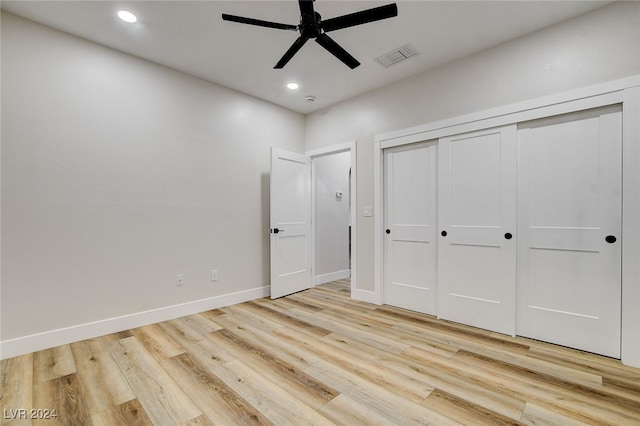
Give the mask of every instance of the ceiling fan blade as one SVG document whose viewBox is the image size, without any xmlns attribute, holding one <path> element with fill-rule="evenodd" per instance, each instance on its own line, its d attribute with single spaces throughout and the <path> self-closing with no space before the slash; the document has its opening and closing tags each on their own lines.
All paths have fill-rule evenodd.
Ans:
<svg viewBox="0 0 640 426">
<path fill-rule="evenodd" d="M 363 24 L 397 16 L 398 12 L 397 5 L 395 3 L 361 11 L 321 21 L 320 27 L 326 32 L 333 31 L 349 27 Z"/>
<path fill-rule="evenodd" d="M 309 39 L 301 36 L 296 40 L 279 61 L 274 67 L 274 69 L 280 69 L 284 67 L 291 59 L 302 47 L 306 42 Z"/>
<path fill-rule="evenodd" d="M 311 22 L 315 22 L 315 15 L 313 3 L 314 0 L 298 0 L 301 14 L 301 18 L 303 23 Z"/>
<path fill-rule="evenodd" d="M 222 14 L 222 19 L 228 21 L 258 26 L 278 29 L 287 30 L 292 30 L 296 31 L 298 28 L 296 25 L 284 24 L 243 17 L 232 15 Z"/>
<path fill-rule="evenodd" d="M 357 67 L 361 64 L 337 43 L 327 35 L 323 33 L 318 36 L 315 40 L 319 44 L 327 50 L 337 58 L 348 66 L 353 69 Z"/>
</svg>

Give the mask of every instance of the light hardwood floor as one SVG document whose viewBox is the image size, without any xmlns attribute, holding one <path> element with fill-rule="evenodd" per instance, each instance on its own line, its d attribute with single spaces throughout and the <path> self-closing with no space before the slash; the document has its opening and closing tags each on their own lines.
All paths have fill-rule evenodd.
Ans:
<svg viewBox="0 0 640 426">
<path fill-rule="evenodd" d="M 263 299 L 25 355 L 1 361 L 3 424 L 65 425 L 206 425 L 211 424 L 342 425 L 476 424 L 640 425 L 640 372 L 611 359 L 530 340 L 505 336 L 388 306 L 378 306 L 350 300 L 348 282 L 334 282 L 274 301 Z M 54 410 L 58 418 L 47 420 L 19 420 L 20 408 L 29 416 L 32 409 Z"/>
</svg>

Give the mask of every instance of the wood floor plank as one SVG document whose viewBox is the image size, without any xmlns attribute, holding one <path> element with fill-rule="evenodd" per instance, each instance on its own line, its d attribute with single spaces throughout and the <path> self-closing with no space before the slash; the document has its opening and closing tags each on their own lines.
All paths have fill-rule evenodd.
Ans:
<svg viewBox="0 0 640 426">
<path fill-rule="evenodd" d="M 311 304 L 296 300 L 290 297 L 285 297 L 287 298 L 282 298 L 273 300 L 265 299 L 259 299 L 258 302 L 261 303 L 267 302 L 275 307 L 279 307 L 287 309 L 297 308 L 305 311 L 312 312 L 317 312 L 325 310 L 325 308 Z"/>
<path fill-rule="evenodd" d="M 297 328 L 301 329 L 310 334 L 322 337 L 332 332 L 330 330 L 315 326 L 299 319 L 257 302 L 249 302 L 242 305 L 251 310 L 252 310 L 259 315 L 266 317 L 286 327 Z"/>
<path fill-rule="evenodd" d="M 353 348 L 359 348 L 355 353 L 360 361 L 365 365 L 372 365 L 382 366 L 408 377 L 412 377 L 424 384 L 428 384 L 433 388 L 438 387 L 466 398 L 477 404 L 486 406 L 495 411 L 511 418 L 519 418 L 524 408 L 524 401 L 513 397 L 506 392 L 501 392 L 486 388 L 485 383 L 469 376 L 463 366 L 447 365 L 441 363 L 437 365 L 430 365 L 431 359 L 441 359 L 436 355 L 414 348 L 408 348 L 400 356 L 390 352 L 386 352 L 361 341 L 357 341 L 343 335 L 342 340 Z M 287 329 L 275 330 L 275 334 L 292 337 L 292 331 Z M 313 345 L 307 343 L 308 348 Z"/>
<path fill-rule="evenodd" d="M 247 425 L 267 425 L 272 423 L 256 409 L 214 374 L 187 353 L 162 361 L 162 365 L 173 379 L 184 389 L 188 389 L 193 401 L 209 420 L 215 424 L 228 425 L 232 424 Z"/>
<path fill-rule="evenodd" d="M 372 305 L 372 304 L 352 299 L 348 296 L 332 290 L 324 286 L 318 286 L 320 287 L 315 287 L 307 292 L 296 294 L 300 299 L 304 300 L 305 297 L 313 299 L 316 304 L 325 307 L 327 311 L 334 310 L 337 312 L 348 314 L 355 312 L 361 315 L 371 312 L 377 309 L 377 305 Z"/>
<path fill-rule="evenodd" d="M 309 374 L 329 384 L 359 403 L 365 405 L 374 412 L 400 425 L 421 424 L 456 425 L 460 424 L 423 406 L 403 398 L 386 389 L 356 375 L 347 370 L 325 361 L 320 361 L 304 370 Z"/>
<path fill-rule="evenodd" d="M 640 369 L 625 366 L 616 360 L 521 337 L 507 336 L 391 306 L 380 306 L 350 299 L 350 281 L 340 280 L 275 300 L 264 298 L 4 360 L 0 364 L 0 404 L 3 409 L 55 409 L 58 417 L 52 420 L 0 419 L 0 423 L 10 425 L 55 424 L 74 425 L 191 425 L 232 424 L 323 425 L 453 424 L 602 425 L 640 425 Z"/>
<path fill-rule="evenodd" d="M 541 360 L 571 369 L 602 376 L 604 386 L 613 386 L 617 388 L 626 390 L 626 397 L 633 398 L 640 398 L 640 369 L 631 368 L 620 363 L 620 361 L 581 352 L 564 348 L 562 350 L 554 351 L 554 347 L 546 343 L 544 346 L 539 345 L 531 348 L 527 355 L 529 357 Z"/>
<path fill-rule="evenodd" d="M 142 344 L 134 336 L 113 342 L 109 346 L 110 352 L 118 364 L 148 415 L 154 424 L 161 425 L 180 425 L 203 414 L 198 408 L 171 378 L 168 374 L 146 350 Z"/>
<path fill-rule="evenodd" d="M 101 339 L 91 339 L 71 344 L 71 348 L 78 371 L 78 377 L 85 400 L 90 414 L 93 415 L 120 405 L 135 398 L 135 394 Z"/>
<path fill-rule="evenodd" d="M 213 426 L 216 424 L 212 422 L 204 415 L 197 418 L 191 420 L 184 424 L 182 425 L 185 426 Z"/>
<path fill-rule="evenodd" d="M 184 329 L 181 322 L 169 321 L 160 324 L 164 331 L 185 348 L 192 357 L 209 370 L 212 371 L 220 365 L 233 360 L 235 358 L 225 350 L 208 339 L 194 332 L 193 333 Z M 197 339 L 193 338 L 196 334 Z"/>
<path fill-rule="evenodd" d="M 523 355 L 519 352 L 507 351 L 493 348 L 492 346 L 479 347 L 475 345 L 472 352 L 481 355 L 513 365 L 555 377 L 561 380 L 571 381 L 571 382 L 593 387 L 596 389 L 602 389 L 603 385 L 603 380 L 601 375 L 566 367 L 541 359 L 533 358 L 527 355 Z"/>
<path fill-rule="evenodd" d="M 205 339 L 204 335 L 195 330 L 190 327 L 190 323 L 183 318 L 179 318 L 163 322 L 158 324 L 164 331 L 180 345 L 186 348 L 191 344 L 196 343 Z"/>
<path fill-rule="evenodd" d="M 463 424 L 484 425 L 488 426 L 501 425 L 523 425 L 520 421 L 499 414 L 479 405 L 475 404 L 439 389 L 435 389 L 423 403 L 423 405 L 430 408 L 435 411 L 455 420 Z"/>
<path fill-rule="evenodd" d="M 403 332 L 394 327 L 400 324 L 398 321 L 372 314 L 365 314 L 359 319 L 369 325 L 368 329 L 374 332 L 387 335 L 391 332 L 396 340 L 409 346 L 419 348 L 438 355 L 450 357 L 458 350 L 457 346 L 448 343 L 442 339 L 431 339 L 424 335 L 417 336 L 410 332 Z"/>
<path fill-rule="evenodd" d="M 455 356 L 471 368 L 480 376 L 485 371 L 485 379 L 489 384 L 494 380 L 506 385 L 513 394 L 541 406 L 582 419 L 588 419 L 596 423 L 633 424 L 640 414 L 640 404 L 634 401 L 623 399 L 607 393 L 574 383 L 568 382 L 546 375 L 466 351 L 460 351 Z"/>
<path fill-rule="evenodd" d="M 227 329 L 223 329 L 206 336 L 225 349 L 246 365 L 260 372 L 267 379 L 296 396 L 300 401 L 317 410 L 339 394 L 336 390 L 309 376 L 301 370 L 279 358 L 270 351 L 265 351 L 258 346 L 253 344 Z"/>
<path fill-rule="evenodd" d="M 603 382 L 602 389 L 612 394 L 628 399 L 640 402 L 640 390 L 637 385 L 640 383 L 640 378 L 637 379 L 628 377 L 603 377 Z"/>
<path fill-rule="evenodd" d="M 428 327 L 471 337 L 481 336 L 483 337 L 492 335 L 490 331 L 444 320 L 440 320 L 432 315 L 427 315 L 401 308 L 387 305 L 376 307 L 375 313 L 386 317 L 398 319 L 403 323 L 410 324 L 421 327 Z"/>
<path fill-rule="evenodd" d="M 287 329 L 283 329 L 273 332 L 278 335 L 303 344 L 311 351 L 317 354 L 321 358 L 352 372 L 413 402 L 421 403 L 435 387 L 425 382 L 382 366 L 375 362 L 363 362 L 364 358 L 362 352 L 352 349 L 346 342 L 347 338 L 336 334 L 329 335 L 319 341 L 298 331 Z M 338 344 L 333 346 L 328 338 L 333 338 Z"/>
<path fill-rule="evenodd" d="M 518 418 L 524 406 L 524 401 L 511 397 L 507 394 L 486 389 L 482 383 L 468 376 L 462 366 L 456 366 L 452 363 L 444 364 L 444 357 L 413 347 L 409 348 L 396 357 L 391 354 L 376 354 L 376 349 L 342 336 L 341 341 L 333 338 L 335 344 L 342 343 L 345 348 L 350 348 L 358 357 L 387 366 L 395 371 L 418 378 L 425 383 L 429 383 L 433 387 L 437 386 L 460 395 L 465 395 L 475 403 L 485 404 L 493 410 L 509 417 Z M 441 360 L 437 367 L 429 364 L 434 360 Z M 442 374 L 442 368 L 446 368 L 446 374 Z M 322 339 L 329 341 L 329 337 Z M 447 352 L 446 357 L 451 357 Z"/>
<path fill-rule="evenodd" d="M 101 339 L 105 342 L 103 343 L 108 344 L 114 341 L 133 336 L 133 333 L 129 330 L 122 330 L 124 331 L 117 332 L 102 336 Z"/>
<path fill-rule="evenodd" d="M 23 355 L 3 360 L 0 363 L 0 406 L 3 410 L 3 424 L 15 426 L 30 425 L 33 423 L 28 419 L 23 419 L 17 418 L 20 409 L 24 409 L 30 411 L 33 407 L 33 364 L 33 353 Z M 4 410 L 11 410 L 6 416 Z"/>
<path fill-rule="evenodd" d="M 389 368 L 407 375 L 412 375 L 438 388 L 474 403 L 511 418 L 519 418 L 525 405 L 525 400 L 518 398 L 505 389 L 487 386 L 487 382 L 474 375 L 464 364 L 460 364 L 447 357 L 440 357 L 432 353 L 416 348 L 410 348 L 398 356 L 388 356 L 379 362 Z"/>
<path fill-rule="evenodd" d="M 331 421 L 300 401 L 295 397 L 271 382 L 255 371 L 238 360 L 234 360 L 219 367 L 215 372 L 225 383 L 262 412 L 271 421 L 278 425 L 333 425 Z"/>
<path fill-rule="evenodd" d="M 379 426 L 397 426 L 397 424 L 388 418 L 380 415 L 369 407 L 359 403 L 345 394 L 341 394 L 328 403 L 318 411 L 337 425 L 356 425 Z"/>
<path fill-rule="evenodd" d="M 151 420 L 140 403 L 138 399 L 133 399 L 113 407 L 111 407 L 99 413 L 92 415 L 92 421 L 94 426 L 128 426 L 132 425 L 141 426 L 152 426 L 153 424 Z"/>
<path fill-rule="evenodd" d="M 509 351 L 525 355 L 529 352 L 529 347 L 522 344 L 492 337 L 484 336 L 466 332 L 462 333 L 454 332 L 448 327 L 440 327 L 422 326 L 410 323 L 402 323 L 393 327 L 393 330 L 413 335 L 417 337 L 453 346 L 470 350 L 480 349 L 490 347 L 496 350 Z"/>
<path fill-rule="evenodd" d="M 528 402 L 522 415 L 521 422 L 527 425 L 544 426 L 555 426 L 559 425 L 566 426 L 588 426 L 589 424 L 567 416 L 539 406 L 532 403 Z"/>
<path fill-rule="evenodd" d="M 529 356 L 546 357 L 553 354 L 553 358 L 561 359 L 588 368 L 593 368 L 599 371 L 608 371 L 616 375 L 616 371 L 620 374 L 627 374 L 636 375 L 640 374 L 639 369 L 622 364 L 620 360 L 574 349 L 522 337 L 515 338 L 530 347 Z"/>
<path fill-rule="evenodd" d="M 222 310 L 226 315 L 233 317 L 237 321 L 245 322 L 256 328 L 269 332 L 282 327 L 282 325 L 270 319 L 257 314 L 246 306 L 246 304 L 241 304 L 223 308 Z"/>
<path fill-rule="evenodd" d="M 81 388 L 76 373 L 39 382 L 34 384 L 33 390 L 34 394 L 33 401 L 33 406 L 35 410 L 39 409 L 46 413 L 50 414 L 51 418 L 36 416 L 33 420 L 33 426 L 48 425 L 75 425 L 79 426 L 92 424 L 91 418 L 85 402 L 84 397 L 81 392 Z"/>
<path fill-rule="evenodd" d="M 331 331 L 360 341 L 364 343 L 383 350 L 394 353 L 400 353 L 410 347 L 410 346 L 388 337 L 373 333 L 361 327 L 352 326 L 330 317 L 325 316 L 323 312 L 311 313 L 296 309 L 291 309 L 290 315 L 299 319 L 317 324 Z"/>
<path fill-rule="evenodd" d="M 168 336 L 158 324 L 154 324 L 142 327 L 131 330 L 132 333 L 158 361 L 159 360 L 172 357 L 180 354 L 185 353 L 185 349 L 178 344 L 169 336 Z"/>
<path fill-rule="evenodd" d="M 185 322 L 187 326 L 198 333 L 202 335 L 222 329 L 222 327 L 209 317 L 205 316 L 201 314 L 195 314 L 180 319 Z"/>
<path fill-rule="evenodd" d="M 63 345 L 56 347 L 40 351 L 34 353 L 33 361 L 34 365 L 34 373 L 33 377 L 34 383 L 37 383 L 65 376 L 72 374 L 76 372 L 76 367 L 71 349 L 69 345 Z"/>
<path fill-rule="evenodd" d="M 507 354 L 501 353 L 497 354 L 490 350 L 481 352 L 481 354 L 515 365 L 532 370 L 539 371 L 557 378 L 563 380 L 569 381 L 588 386 L 592 386 L 595 388 L 602 388 L 604 381 L 602 375 L 596 373 L 568 367 L 564 365 L 558 364 L 548 360 L 526 356 L 522 356 L 518 354 L 511 353 Z M 638 387 L 637 391 L 640 391 L 640 387 Z"/>
<path fill-rule="evenodd" d="M 236 334 L 265 350 L 271 351 L 283 360 L 299 369 L 303 369 L 319 360 L 320 358 L 304 348 L 299 347 L 275 336 L 271 333 L 255 328 L 248 324 L 236 322 L 231 318 L 225 315 L 218 317 L 219 323 Z"/>
<path fill-rule="evenodd" d="M 358 329 L 363 333 L 370 333 L 383 338 L 392 333 L 396 342 L 408 346 L 417 347 L 444 356 L 451 356 L 457 351 L 457 347 L 446 342 L 426 338 L 424 334 L 417 336 L 412 333 L 399 332 L 395 327 L 399 324 L 395 323 L 390 328 L 388 324 L 381 323 L 372 319 L 373 315 L 366 314 L 348 313 L 348 310 L 337 315 L 334 309 L 323 311 L 324 318 L 335 318 L 335 320 L 345 325 L 350 325 Z"/>
<path fill-rule="evenodd" d="M 219 316 L 224 315 L 224 311 L 223 313 L 220 309 L 215 309 L 203 312 L 199 314 L 217 323 L 216 318 Z"/>
<path fill-rule="evenodd" d="M 301 292 L 290 295 L 288 299 L 298 300 L 310 304 L 321 307 L 325 310 L 334 307 L 338 306 L 342 306 L 349 303 L 346 298 L 328 296 L 314 288 L 312 288 L 305 292 Z"/>
</svg>

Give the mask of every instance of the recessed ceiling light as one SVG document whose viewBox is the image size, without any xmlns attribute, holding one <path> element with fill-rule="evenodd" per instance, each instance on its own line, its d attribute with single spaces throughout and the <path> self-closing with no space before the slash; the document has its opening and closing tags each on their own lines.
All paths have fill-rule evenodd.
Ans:
<svg viewBox="0 0 640 426">
<path fill-rule="evenodd" d="M 126 10 L 121 10 L 117 12 L 118 17 L 122 20 L 128 23 L 134 23 L 137 21 L 137 17 L 131 12 Z"/>
<path fill-rule="evenodd" d="M 291 82 L 293 83 L 287 83 L 287 88 L 291 90 L 295 90 L 299 88 L 299 85 L 296 83 Z"/>
</svg>

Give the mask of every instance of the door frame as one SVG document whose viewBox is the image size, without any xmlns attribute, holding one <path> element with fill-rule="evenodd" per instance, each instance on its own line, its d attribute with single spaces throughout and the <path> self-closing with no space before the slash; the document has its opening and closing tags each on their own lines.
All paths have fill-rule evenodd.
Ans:
<svg viewBox="0 0 640 426">
<path fill-rule="evenodd" d="M 316 225 L 315 210 L 316 204 L 315 183 L 315 175 L 314 171 L 313 160 L 320 157 L 347 152 L 351 153 L 350 161 L 351 165 L 350 200 L 350 219 L 351 227 L 350 231 L 351 245 L 351 297 L 356 298 L 354 295 L 358 294 L 357 283 L 357 241 L 356 237 L 357 221 L 357 189 L 356 148 L 357 142 L 354 140 L 345 143 L 309 151 L 304 154 L 309 157 L 311 162 L 311 216 L 312 220 L 311 233 L 312 284 L 314 281 L 316 266 Z"/>
<path fill-rule="evenodd" d="M 636 261 L 640 256 L 640 123 L 637 119 L 640 114 L 640 74 L 634 76 L 495 108 L 374 136 L 374 292 L 369 300 L 381 305 L 383 301 L 383 226 L 384 222 L 383 195 L 383 149 L 479 130 L 614 104 L 621 104 L 623 112 L 623 169 L 622 184 L 623 188 L 622 235 L 622 316 L 621 360 L 624 364 L 640 367 L 640 301 L 640 263 Z"/>
</svg>

